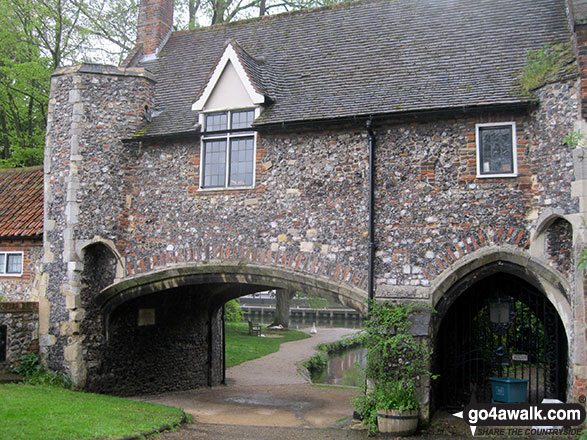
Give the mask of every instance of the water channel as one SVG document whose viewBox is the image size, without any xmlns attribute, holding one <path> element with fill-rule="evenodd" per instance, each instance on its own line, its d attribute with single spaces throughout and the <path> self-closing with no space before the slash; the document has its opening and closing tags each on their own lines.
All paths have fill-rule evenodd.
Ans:
<svg viewBox="0 0 587 440">
<path fill-rule="evenodd" d="M 312 382 L 325 384 L 351 386 L 361 386 L 365 381 L 363 372 L 366 362 L 366 348 L 356 348 L 341 353 L 329 356 L 327 367 L 319 373 L 312 375 Z"/>
</svg>

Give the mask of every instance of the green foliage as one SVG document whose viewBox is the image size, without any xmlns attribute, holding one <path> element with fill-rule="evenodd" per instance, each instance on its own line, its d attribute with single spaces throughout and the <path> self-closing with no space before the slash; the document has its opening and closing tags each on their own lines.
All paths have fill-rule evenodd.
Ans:
<svg viewBox="0 0 587 440">
<path fill-rule="evenodd" d="M 398 305 L 387 303 L 378 304 L 373 300 L 368 318 L 363 325 L 363 331 L 359 334 L 358 338 L 367 350 L 367 364 L 365 369 L 366 377 L 375 385 L 371 388 L 365 387 L 363 395 L 353 400 L 353 404 L 371 433 L 376 432 L 376 415 L 377 409 L 393 409 L 398 410 L 419 409 L 415 392 L 417 384 L 422 377 L 431 375 L 428 366 L 431 354 L 431 350 L 427 343 L 420 341 L 409 332 L 412 315 L 423 309 L 429 311 L 430 307 L 416 304 Z"/>
<path fill-rule="evenodd" d="M 312 374 L 319 372 L 326 368 L 328 364 L 327 356 L 323 353 L 319 352 L 311 356 L 308 360 L 303 363 L 303 366 Z"/>
<path fill-rule="evenodd" d="M 520 92 L 527 93 L 548 83 L 556 81 L 577 68 L 572 63 L 574 59 L 574 53 L 570 44 L 556 43 L 551 43 L 538 50 L 530 49 L 527 54 L 527 61 L 519 81 Z"/>
<path fill-rule="evenodd" d="M 367 350 L 367 356 L 366 375 L 368 379 L 385 382 L 400 381 L 410 385 L 421 376 L 429 374 L 428 365 L 431 354 L 431 350 L 426 342 L 421 342 L 408 332 L 411 325 L 410 316 L 419 309 L 428 309 L 428 307 L 416 304 L 402 305 L 396 305 L 388 303 L 378 304 L 374 302 L 371 305 L 371 310 L 367 320 L 363 324 L 363 332 L 358 335 L 358 339 Z"/>
<path fill-rule="evenodd" d="M 42 51 L 40 42 L 35 38 L 36 27 L 39 22 L 34 18 L 31 6 L 21 0 L 11 2 L 0 2 L 0 167 L 9 167 L 39 165 L 42 161 L 50 76 L 53 69 L 51 61 Z"/>
<path fill-rule="evenodd" d="M 239 322 L 243 320 L 244 314 L 242 308 L 238 299 L 234 299 L 229 301 L 225 305 L 225 320 L 228 322 Z"/>
<path fill-rule="evenodd" d="M 584 271 L 587 266 L 587 248 L 585 249 L 583 249 L 580 253 L 581 258 L 579 261 L 578 266 L 578 270 L 580 271 Z"/>
<path fill-rule="evenodd" d="M 0 384 L 0 418 L 2 425 L 0 432 L 0 440 L 22 440 L 103 439 L 140 437 L 142 432 L 152 432 L 163 426 L 178 426 L 184 419 L 184 412 L 180 409 L 162 405 L 109 396 L 78 392 L 50 386 L 34 386 L 26 384 Z"/>
<path fill-rule="evenodd" d="M 379 383 L 374 387 L 378 409 L 395 410 L 401 411 L 408 410 L 417 410 L 419 407 L 416 397 L 415 388 L 414 384 L 407 385 L 400 381 L 396 381 L 388 383 Z"/>
<path fill-rule="evenodd" d="M 51 371 L 47 369 L 41 364 L 39 356 L 33 353 L 22 355 L 20 365 L 14 369 L 14 372 L 24 377 L 25 383 L 32 385 L 45 385 L 56 386 L 66 388 L 72 388 L 73 386 L 71 381 L 68 376 Z"/>
<path fill-rule="evenodd" d="M 317 345 L 317 349 L 327 354 L 334 354 L 343 352 L 357 347 L 361 345 L 360 341 L 356 336 L 353 336 L 329 343 L 321 343 Z"/>
<path fill-rule="evenodd" d="M 373 392 L 365 392 L 351 399 L 351 403 L 361 418 L 363 425 L 367 427 L 369 435 L 374 435 L 377 431 L 377 393 Z"/>
<path fill-rule="evenodd" d="M 415 388 L 413 384 L 408 386 L 398 380 L 390 383 L 376 383 L 373 388 L 352 399 L 352 404 L 361 417 L 363 424 L 367 427 L 369 436 L 377 433 L 377 413 L 381 410 L 396 410 L 400 411 L 417 410 L 419 407 L 416 397 Z"/>
<path fill-rule="evenodd" d="M 580 144 L 584 136 L 581 132 L 582 131 L 574 131 L 574 130 L 565 135 L 562 142 L 562 144 L 565 146 L 571 149 L 573 149 L 577 148 Z"/>
<path fill-rule="evenodd" d="M 19 366 L 14 369 L 15 373 L 19 374 L 25 378 L 29 378 L 44 373 L 44 368 L 41 363 L 38 355 L 33 353 L 29 353 L 21 356 L 21 362 Z"/>
</svg>

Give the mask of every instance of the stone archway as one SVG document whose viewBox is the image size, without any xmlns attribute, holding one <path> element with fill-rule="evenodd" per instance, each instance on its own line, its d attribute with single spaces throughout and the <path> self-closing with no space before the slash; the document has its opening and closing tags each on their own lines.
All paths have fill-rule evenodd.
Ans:
<svg viewBox="0 0 587 440">
<path fill-rule="evenodd" d="M 256 264 L 217 262 L 218 263 L 176 265 L 133 276 L 104 287 L 94 300 L 101 316 L 93 318 L 100 323 L 92 330 L 103 329 L 102 334 L 89 333 L 83 337 L 101 342 L 95 345 L 97 355 L 88 366 L 87 390 L 116 394 L 135 394 L 195 388 L 204 385 L 215 385 L 221 382 L 224 368 L 222 306 L 227 300 L 258 291 L 279 288 L 288 288 L 336 298 L 341 302 L 363 311 L 366 295 L 363 290 L 323 276 L 307 274 L 281 268 Z"/>
<path fill-rule="evenodd" d="M 488 378 L 506 376 L 528 380 L 528 399 L 535 403 L 546 397 L 566 400 L 569 369 L 569 346 L 572 341 L 572 322 L 565 319 L 570 308 L 562 283 L 554 284 L 556 273 L 543 266 L 541 271 L 534 271 L 542 265 L 525 257 L 521 266 L 520 253 L 502 252 L 486 253 L 456 269 L 453 273 L 445 278 L 445 287 L 449 279 L 451 284 L 440 294 L 435 295 L 435 306 L 438 312 L 434 322 L 435 370 L 442 377 L 433 385 L 436 405 L 447 407 L 461 407 L 467 404 L 473 396 L 480 401 L 490 401 L 491 395 Z M 507 308 L 513 312 L 507 318 L 508 324 L 501 325 L 491 324 L 490 305 L 499 301 L 508 303 Z"/>
</svg>

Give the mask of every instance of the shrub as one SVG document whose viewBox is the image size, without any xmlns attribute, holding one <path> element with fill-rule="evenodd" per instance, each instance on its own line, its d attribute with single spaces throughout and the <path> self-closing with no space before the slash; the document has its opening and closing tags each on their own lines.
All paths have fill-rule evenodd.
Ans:
<svg viewBox="0 0 587 440">
<path fill-rule="evenodd" d="M 431 309 L 424 305 L 413 304 L 405 305 L 396 305 L 389 303 L 377 304 L 374 300 L 370 305 L 369 317 L 363 324 L 363 331 L 358 337 L 367 350 L 367 364 L 365 369 L 366 377 L 374 384 L 372 388 L 364 387 L 364 395 L 353 400 L 353 404 L 367 426 L 371 434 L 377 431 L 377 409 L 392 409 L 400 411 L 419 409 L 415 391 L 416 385 L 421 377 L 430 375 L 428 368 L 431 351 L 427 343 L 421 342 L 410 333 L 411 322 L 410 317 L 419 309 Z"/>
<path fill-rule="evenodd" d="M 237 299 L 229 300 L 225 305 L 225 320 L 228 322 L 241 322 L 244 317 L 244 313 L 240 304 Z"/>
<path fill-rule="evenodd" d="M 24 378 L 24 382 L 33 385 L 46 385 L 59 386 L 65 388 L 72 388 L 73 385 L 69 377 L 63 374 L 54 372 L 45 368 L 41 363 L 38 355 L 34 353 L 30 353 L 22 356 L 20 365 L 14 369 L 14 372 L 20 375 Z"/>
<path fill-rule="evenodd" d="M 328 361 L 326 355 L 320 352 L 314 354 L 311 358 L 303 363 L 303 366 L 312 374 L 320 371 L 324 369 L 328 365 Z"/>
</svg>

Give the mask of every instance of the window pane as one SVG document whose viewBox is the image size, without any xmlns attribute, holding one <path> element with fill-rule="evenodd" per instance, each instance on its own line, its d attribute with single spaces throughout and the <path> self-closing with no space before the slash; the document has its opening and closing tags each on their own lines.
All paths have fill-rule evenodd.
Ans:
<svg viewBox="0 0 587 440">
<path fill-rule="evenodd" d="M 204 164 L 203 177 L 204 183 L 203 187 L 225 187 L 226 165 L 226 141 L 223 140 L 204 141 Z"/>
<path fill-rule="evenodd" d="M 4 274 L 5 272 L 5 265 L 6 261 L 5 260 L 6 254 L 2 253 L 0 255 L 0 274 Z"/>
<path fill-rule="evenodd" d="M 205 131 L 216 131 L 227 130 L 227 123 L 228 121 L 227 116 L 227 112 L 220 112 L 218 113 L 213 113 L 206 115 L 205 127 Z"/>
<path fill-rule="evenodd" d="M 231 139 L 231 144 L 230 175 L 230 179 L 229 186 L 253 186 L 254 144 L 253 137 Z"/>
<path fill-rule="evenodd" d="M 513 161 L 512 126 L 497 126 L 493 127 L 479 127 L 480 145 L 481 174 L 510 174 L 514 172 Z"/>
<path fill-rule="evenodd" d="M 22 255 L 20 254 L 7 254 L 7 263 L 6 267 L 7 267 L 6 273 L 11 274 L 20 274 L 22 271 Z"/>
<path fill-rule="evenodd" d="M 233 129 L 250 128 L 254 120 L 254 110 L 247 110 L 245 111 L 236 111 L 232 112 L 232 116 L 231 127 Z"/>
</svg>

